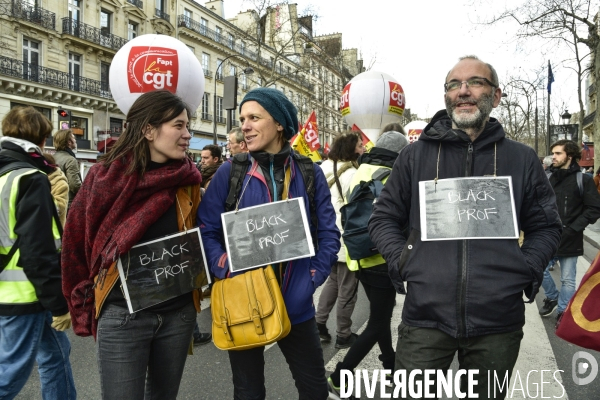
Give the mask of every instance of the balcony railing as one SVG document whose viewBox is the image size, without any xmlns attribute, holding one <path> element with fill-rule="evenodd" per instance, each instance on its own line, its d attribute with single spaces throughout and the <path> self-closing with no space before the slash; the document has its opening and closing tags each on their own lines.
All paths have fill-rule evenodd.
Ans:
<svg viewBox="0 0 600 400">
<path fill-rule="evenodd" d="M 0 56 L 0 75 L 9 76 L 62 89 L 66 89 L 86 94 L 107 98 L 112 98 L 111 92 L 105 90 L 106 84 L 99 81 L 70 74 L 65 72 L 52 69 L 10 58 L 4 56 Z"/>
<path fill-rule="evenodd" d="M 127 2 L 143 10 L 143 2 L 140 0 L 127 0 Z"/>
<path fill-rule="evenodd" d="M 240 125 L 240 124 L 239 120 L 233 119 L 232 120 L 232 126 L 235 127 L 239 127 Z"/>
<path fill-rule="evenodd" d="M 224 124 L 226 124 L 226 117 L 218 116 L 216 118 L 217 123 Z"/>
<path fill-rule="evenodd" d="M 55 30 L 56 17 L 55 14 L 40 7 L 31 5 L 19 0 L 12 0 L 11 3 L 0 4 L 0 14 L 7 14 L 15 18 L 21 19 L 41 26 L 45 28 Z"/>
<path fill-rule="evenodd" d="M 81 22 L 77 20 L 69 18 L 63 18 L 62 21 L 63 28 L 62 33 L 69 34 L 114 50 L 118 50 L 127 43 L 127 39 L 108 33 L 103 32 L 99 29 Z"/>
<path fill-rule="evenodd" d="M 217 80 L 219 81 L 223 81 L 224 80 L 224 76 L 222 72 L 217 71 L 216 75 L 215 75 Z"/>
<path fill-rule="evenodd" d="M 170 22 L 170 15 L 163 11 L 157 8 L 155 8 L 155 16 L 156 16 L 162 19 L 166 20 Z"/>
<path fill-rule="evenodd" d="M 207 113 L 202 113 L 201 115 L 201 119 L 203 120 L 212 121 L 212 115 Z"/>
<path fill-rule="evenodd" d="M 202 69 L 204 70 L 204 74 L 206 78 L 212 78 L 213 76 L 212 71 L 211 71 L 207 69 Z"/>
</svg>

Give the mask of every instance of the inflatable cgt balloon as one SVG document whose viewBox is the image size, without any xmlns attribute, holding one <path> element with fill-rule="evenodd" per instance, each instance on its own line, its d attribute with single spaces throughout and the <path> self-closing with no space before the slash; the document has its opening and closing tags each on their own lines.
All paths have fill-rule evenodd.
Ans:
<svg viewBox="0 0 600 400">
<path fill-rule="evenodd" d="M 198 108 L 203 96 L 205 83 L 204 74 L 200 63 L 196 57 L 186 45 L 177 39 L 166 35 L 146 34 L 137 37 L 130 41 L 117 52 L 110 66 L 109 81 L 111 91 L 114 99 L 121 111 L 126 115 L 136 99 L 144 93 L 156 90 L 164 89 L 176 94 L 184 100 L 193 112 Z"/>
<path fill-rule="evenodd" d="M 375 142 L 379 135 L 382 128 L 387 124 L 393 122 L 399 122 L 405 107 L 405 96 L 402 88 L 392 76 L 381 72 L 373 71 L 367 71 L 356 76 L 347 84 L 343 90 L 340 105 L 341 112 L 349 126 L 356 125 L 368 136 L 371 141 Z"/>
<path fill-rule="evenodd" d="M 418 140 L 420 135 L 422 131 L 427 125 L 426 121 L 414 120 L 416 121 L 412 121 L 405 126 L 404 127 L 406 134 L 407 132 L 407 137 L 409 141 L 409 143 L 412 143 Z"/>
</svg>

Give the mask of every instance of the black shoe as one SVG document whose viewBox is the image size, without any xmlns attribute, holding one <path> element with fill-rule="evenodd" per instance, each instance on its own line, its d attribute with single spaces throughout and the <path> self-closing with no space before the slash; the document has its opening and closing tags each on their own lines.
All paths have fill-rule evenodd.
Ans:
<svg viewBox="0 0 600 400">
<path fill-rule="evenodd" d="M 356 340 L 358 336 L 356 333 L 351 333 L 351 335 L 345 338 L 340 338 L 342 337 L 337 336 L 335 347 L 335 348 L 339 349 L 343 349 L 351 347 L 351 346 Z"/>
<path fill-rule="evenodd" d="M 318 330 L 319 332 L 319 336 L 322 342 L 330 342 L 331 340 L 331 335 L 330 335 L 326 326 L 326 324 L 317 323 Z"/>
<path fill-rule="evenodd" d="M 196 346 L 208 343 L 210 343 L 212 339 L 212 334 L 210 333 L 200 333 L 200 335 L 195 335 L 193 339 L 193 345 Z"/>
<path fill-rule="evenodd" d="M 564 312 L 558 312 L 557 310 L 556 319 L 555 328 L 558 328 L 559 325 Z"/>
<path fill-rule="evenodd" d="M 544 304 L 542 308 L 540 309 L 539 313 L 540 315 L 545 317 L 551 315 L 554 310 L 557 306 L 558 302 L 558 300 L 552 300 L 548 298 L 545 298 L 543 302 Z"/>
</svg>

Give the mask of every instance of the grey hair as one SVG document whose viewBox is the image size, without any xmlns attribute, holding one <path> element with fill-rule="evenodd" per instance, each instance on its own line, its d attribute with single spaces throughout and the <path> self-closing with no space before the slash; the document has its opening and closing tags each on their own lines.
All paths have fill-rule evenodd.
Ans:
<svg viewBox="0 0 600 400">
<path fill-rule="evenodd" d="M 234 133 L 235 134 L 236 142 L 239 143 L 241 142 L 245 142 L 245 138 L 241 128 L 239 127 L 235 127 L 228 133 L 230 134 Z"/>
<path fill-rule="evenodd" d="M 476 56 L 474 55 L 467 55 L 459 58 L 459 62 L 466 59 L 475 60 L 482 62 L 490 69 L 491 77 L 491 82 L 496 86 L 494 87 L 499 87 L 499 82 L 498 75 L 495 69 L 492 65 L 481 60 Z M 450 73 L 454 67 L 447 73 L 446 78 L 446 82 Z"/>
</svg>

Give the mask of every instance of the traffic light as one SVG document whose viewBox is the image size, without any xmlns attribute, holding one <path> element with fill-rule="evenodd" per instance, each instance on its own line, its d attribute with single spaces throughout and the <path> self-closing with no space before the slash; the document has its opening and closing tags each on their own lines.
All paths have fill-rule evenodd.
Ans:
<svg viewBox="0 0 600 400">
<path fill-rule="evenodd" d="M 69 111 L 62 109 L 58 109 L 57 112 L 60 118 L 69 118 L 70 114 L 69 115 Z"/>
</svg>

